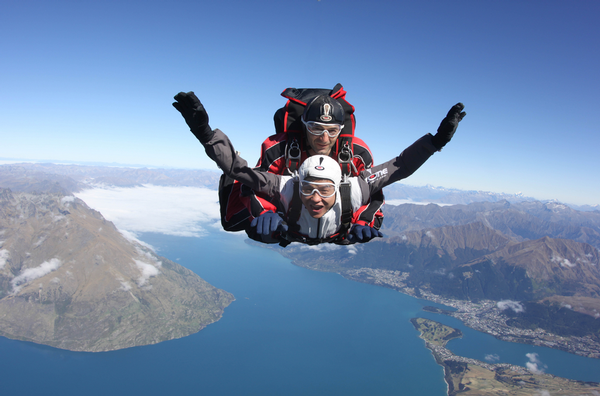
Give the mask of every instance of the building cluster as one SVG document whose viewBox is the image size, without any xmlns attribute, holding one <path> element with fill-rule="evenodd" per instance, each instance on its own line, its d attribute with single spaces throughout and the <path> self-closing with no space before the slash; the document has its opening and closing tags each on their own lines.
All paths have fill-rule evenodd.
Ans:
<svg viewBox="0 0 600 396">
<path fill-rule="evenodd" d="M 497 305 L 497 301 L 483 300 L 476 303 L 470 301 L 449 299 L 436 295 L 425 289 L 419 289 L 418 298 L 441 304 L 456 309 L 452 311 L 444 311 L 444 313 L 459 319 L 467 326 L 479 331 L 490 334 L 501 340 L 543 346 L 562 350 L 575 354 L 593 358 L 600 358 L 600 344 L 589 336 L 583 337 L 565 337 L 553 334 L 539 328 L 534 330 L 517 328 L 506 324 L 507 317 Z M 406 272 L 364 268 L 346 271 L 343 275 L 350 279 L 391 288 L 412 296 L 418 296 L 414 289 L 407 287 L 405 282 L 410 274 Z"/>
</svg>

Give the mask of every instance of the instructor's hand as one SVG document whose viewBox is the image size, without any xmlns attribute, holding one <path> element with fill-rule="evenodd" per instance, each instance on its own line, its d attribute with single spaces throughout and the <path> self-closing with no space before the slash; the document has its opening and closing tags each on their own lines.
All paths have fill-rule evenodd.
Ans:
<svg viewBox="0 0 600 396">
<path fill-rule="evenodd" d="M 189 93 L 180 92 L 173 98 L 177 101 L 172 104 L 183 116 L 191 131 L 198 139 L 202 143 L 206 143 L 213 137 L 214 133 L 209 125 L 209 117 L 204 107 L 200 101 L 192 91 L 188 92 Z"/>
<path fill-rule="evenodd" d="M 433 145 L 440 151 L 452 138 L 457 128 L 459 123 L 463 118 L 467 114 L 461 110 L 465 109 L 463 103 L 458 103 L 452 107 L 445 118 L 442 121 L 437 131 L 436 135 L 433 136 L 432 141 Z"/>
</svg>

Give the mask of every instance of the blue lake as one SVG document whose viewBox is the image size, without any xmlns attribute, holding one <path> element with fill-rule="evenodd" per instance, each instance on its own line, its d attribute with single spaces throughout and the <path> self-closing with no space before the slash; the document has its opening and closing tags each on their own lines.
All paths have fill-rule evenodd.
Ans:
<svg viewBox="0 0 600 396">
<path fill-rule="evenodd" d="M 64 395 L 196 394 L 217 395 L 395 395 L 399 394 L 446 395 L 442 368 L 437 365 L 408 319 L 417 316 L 427 317 L 461 329 L 465 335 L 464 339 L 450 341 L 449 347 L 458 354 L 483 360 L 487 354 L 496 354 L 501 361 L 525 366 L 527 353 L 537 352 L 548 373 L 586 381 L 600 381 L 600 360 L 585 358 L 546 348 L 503 342 L 465 327 L 455 319 L 422 311 L 422 307 L 431 304 L 384 288 L 349 281 L 336 274 L 315 272 L 294 266 L 275 252 L 246 244 L 243 237 L 220 232 L 205 238 L 174 237 L 157 234 L 145 234 L 140 238 L 158 249 L 158 253 L 194 271 L 210 283 L 234 294 L 237 299 L 226 309 L 222 319 L 194 335 L 154 345 L 103 353 L 71 352 L 0 337 L 0 376 L 2 394 L 35 395 L 53 393 Z"/>
</svg>

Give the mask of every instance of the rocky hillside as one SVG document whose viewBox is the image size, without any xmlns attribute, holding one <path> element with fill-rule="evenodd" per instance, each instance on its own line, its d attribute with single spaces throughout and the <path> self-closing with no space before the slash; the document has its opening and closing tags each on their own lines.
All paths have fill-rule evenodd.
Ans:
<svg viewBox="0 0 600 396">
<path fill-rule="evenodd" d="M 504 201 L 448 206 L 407 204 L 398 206 L 386 206 L 383 231 L 387 238 L 355 245 L 350 249 L 310 249 L 294 244 L 284 249 L 275 248 L 299 265 L 312 269 L 341 272 L 351 269 L 366 268 L 400 271 L 407 274 L 406 284 L 416 290 L 423 289 L 448 298 L 476 301 L 484 299 L 526 301 L 566 308 L 595 317 L 600 317 L 600 211 L 580 212 L 561 204 L 534 202 L 511 203 Z M 548 308 L 546 313 L 556 312 L 556 308 Z"/>
<path fill-rule="evenodd" d="M 223 310 L 234 300 L 232 295 L 210 285 L 194 273 L 173 262 L 158 256 L 149 248 L 123 235 L 98 212 L 91 209 L 82 201 L 70 195 L 17 193 L 7 189 L 0 189 L 0 335 L 75 351 L 105 351 L 156 343 L 193 334 L 221 317 Z"/>
<path fill-rule="evenodd" d="M 407 231 L 441 227 L 463 225 L 475 222 L 480 222 L 488 227 L 499 231 L 511 238 L 518 241 L 541 238 L 545 236 L 567 239 L 588 243 L 600 249 L 600 211 L 592 211 L 584 212 L 575 210 L 565 205 L 556 203 L 529 202 L 511 203 L 507 201 L 498 202 L 479 202 L 466 205 L 439 206 L 434 204 L 426 205 L 407 204 L 397 206 L 385 205 L 385 219 L 382 230 L 389 236 L 402 234 Z"/>
</svg>

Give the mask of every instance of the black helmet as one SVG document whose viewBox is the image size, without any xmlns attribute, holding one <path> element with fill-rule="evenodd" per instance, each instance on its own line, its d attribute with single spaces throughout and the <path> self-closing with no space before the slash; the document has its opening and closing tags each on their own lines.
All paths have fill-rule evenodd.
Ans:
<svg viewBox="0 0 600 396">
<path fill-rule="evenodd" d="M 327 124 L 344 124 L 345 114 L 343 107 L 337 100 L 328 95 L 319 95 L 309 102 L 306 107 L 303 114 L 302 119 L 305 122 L 315 122 Z"/>
</svg>

